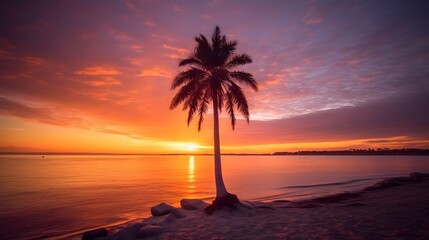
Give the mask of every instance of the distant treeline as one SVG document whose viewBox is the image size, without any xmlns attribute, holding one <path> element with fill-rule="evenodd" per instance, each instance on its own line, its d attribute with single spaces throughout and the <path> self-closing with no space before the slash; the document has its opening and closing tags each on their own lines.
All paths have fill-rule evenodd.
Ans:
<svg viewBox="0 0 429 240">
<path fill-rule="evenodd" d="M 402 149 L 391 149 L 385 148 L 383 149 L 359 149 L 341 150 L 337 150 L 329 151 L 325 150 L 319 151 L 308 151 L 288 152 L 276 152 L 272 155 L 429 155 L 429 149 L 416 149 L 412 148 Z"/>
</svg>

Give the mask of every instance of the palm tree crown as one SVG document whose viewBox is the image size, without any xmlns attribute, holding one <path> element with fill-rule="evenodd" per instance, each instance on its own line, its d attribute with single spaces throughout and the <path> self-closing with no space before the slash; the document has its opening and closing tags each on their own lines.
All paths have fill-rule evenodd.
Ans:
<svg viewBox="0 0 429 240">
<path fill-rule="evenodd" d="M 204 118 L 204 114 L 207 112 L 210 102 L 213 102 L 213 108 L 220 111 L 225 108 L 231 120 L 232 127 L 234 130 L 236 121 L 235 110 L 241 113 L 245 119 L 249 122 L 249 116 L 248 103 L 242 89 L 238 84 L 244 84 L 249 86 L 256 91 L 258 90 L 257 82 L 251 74 L 247 72 L 233 70 L 238 66 L 247 64 L 252 62 L 251 56 L 244 54 L 236 54 L 237 41 L 227 41 L 226 36 L 220 34 L 220 29 L 217 25 L 211 37 L 211 43 L 203 34 L 194 38 L 197 44 L 193 53 L 187 58 L 180 61 L 179 66 L 190 66 L 187 70 L 179 72 L 172 82 L 171 90 L 181 87 L 171 102 L 170 109 L 174 109 L 183 102 L 183 110 L 189 110 L 187 122 L 188 126 L 196 113 L 199 117 L 198 128 L 199 131 Z"/>
</svg>

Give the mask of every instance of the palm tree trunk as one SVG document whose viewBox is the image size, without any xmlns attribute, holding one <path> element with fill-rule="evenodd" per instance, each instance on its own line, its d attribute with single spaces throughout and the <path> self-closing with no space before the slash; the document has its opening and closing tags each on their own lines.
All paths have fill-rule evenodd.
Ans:
<svg viewBox="0 0 429 240">
<path fill-rule="evenodd" d="M 216 198 L 222 197 L 228 194 L 223 180 L 221 164 L 220 146 L 219 127 L 218 106 L 218 100 L 216 94 L 214 94 L 213 99 L 214 124 L 214 163 L 215 171 L 216 193 Z"/>
</svg>

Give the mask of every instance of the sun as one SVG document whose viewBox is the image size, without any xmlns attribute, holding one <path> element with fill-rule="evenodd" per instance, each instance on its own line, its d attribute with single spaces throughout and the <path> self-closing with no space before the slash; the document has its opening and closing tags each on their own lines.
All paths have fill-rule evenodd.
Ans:
<svg viewBox="0 0 429 240">
<path fill-rule="evenodd" d="M 188 143 L 187 146 L 188 150 L 192 152 L 196 151 L 198 147 L 198 145 L 193 143 Z"/>
</svg>

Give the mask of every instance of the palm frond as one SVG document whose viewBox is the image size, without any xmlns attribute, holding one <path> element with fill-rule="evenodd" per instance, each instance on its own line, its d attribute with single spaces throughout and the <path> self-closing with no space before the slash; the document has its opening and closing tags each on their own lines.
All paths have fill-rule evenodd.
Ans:
<svg viewBox="0 0 429 240">
<path fill-rule="evenodd" d="M 199 81 L 198 84 L 190 95 L 184 102 L 184 110 L 188 109 L 188 114 L 187 123 L 189 127 L 191 120 L 192 122 L 193 117 L 199 108 L 200 104 L 202 100 L 202 95 L 203 97 L 204 93 L 208 87 L 206 81 Z"/>
<path fill-rule="evenodd" d="M 232 68 L 238 66 L 248 64 L 253 62 L 251 61 L 253 61 L 249 55 L 245 54 L 238 54 L 240 55 L 235 55 L 231 57 L 229 61 L 225 64 L 225 68 Z"/>
<path fill-rule="evenodd" d="M 238 85 L 231 81 L 230 80 L 228 90 L 230 91 L 234 101 L 233 101 L 237 109 L 243 116 L 247 121 L 248 123 L 249 121 L 249 115 L 248 104 L 247 99 L 242 90 Z"/>
<path fill-rule="evenodd" d="M 178 105 L 186 100 L 191 97 L 194 92 L 194 91 L 198 84 L 199 79 L 195 79 L 185 84 L 187 85 L 182 86 L 177 93 L 173 98 L 170 104 L 170 110 L 171 110 L 177 107 Z"/>
<path fill-rule="evenodd" d="M 195 58 L 199 59 L 206 68 L 211 68 L 214 66 L 213 51 L 211 44 L 209 43 L 207 39 L 204 35 L 200 35 L 200 36 L 195 38 L 197 45 L 195 49 L 194 54 Z"/>
<path fill-rule="evenodd" d="M 201 126 L 204 120 L 204 114 L 206 114 L 208 108 L 209 102 L 210 89 L 206 89 L 204 96 L 201 99 L 199 109 L 199 114 L 198 131 L 202 130 L 201 129 Z"/>
<path fill-rule="evenodd" d="M 232 71 L 234 72 L 230 72 L 229 76 L 234 79 L 241 83 L 243 83 L 251 87 L 254 91 L 258 91 L 258 85 L 252 74 L 242 71 Z"/>
<path fill-rule="evenodd" d="M 207 86 L 207 79 L 198 81 L 197 86 L 190 92 L 190 96 L 183 102 L 183 110 L 188 110 L 186 109 L 191 108 L 192 105 L 195 105 L 195 101 L 198 101 L 199 97 L 203 94 L 205 88 L 206 90 Z M 198 105 L 198 102 L 197 103 Z"/>
<path fill-rule="evenodd" d="M 212 48 L 216 54 L 220 49 L 220 47 L 222 43 L 222 38 L 220 34 L 220 30 L 219 26 L 216 26 L 211 38 L 212 42 Z"/>
<path fill-rule="evenodd" d="M 189 126 L 191 121 L 192 121 L 194 115 L 198 108 L 199 96 L 194 95 L 190 100 L 191 100 L 190 104 L 188 105 L 189 107 L 187 122 L 188 127 Z"/>
<path fill-rule="evenodd" d="M 189 82 L 193 80 L 204 79 L 206 75 L 206 72 L 200 69 L 193 67 L 191 67 L 191 68 L 185 71 L 180 72 L 174 79 L 171 86 L 171 90 L 173 90 L 178 87 Z"/>
<path fill-rule="evenodd" d="M 231 125 L 233 130 L 235 129 L 236 117 L 235 118 L 234 105 L 234 98 L 231 91 L 228 91 L 226 95 L 226 103 L 225 103 L 228 114 L 231 120 Z"/>
<path fill-rule="evenodd" d="M 203 68 L 204 66 L 202 62 L 200 62 L 202 61 L 196 58 L 191 55 L 191 56 L 185 59 L 183 59 L 179 62 L 179 66 L 182 67 L 182 66 L 191 65 L 197 66 Z"/>
<path fill-rule="evenodd" d="M 217 96 L 218 102 L 218 108 L 221 113 L 222 113 L 223 107 L 224 107 L 225 95 L 226 93 L 224 89 L 224 86 L 221 82 Z"/>
<path fill-rule="evenodd" d="M 222 45 L 218 60 L 218 66 L 224 66 L 228 59 L 235 54 L 236 47 L 238 43 L 237 41 L 228 41 L 230 42 L 225 41 Z"/>
</svg>

